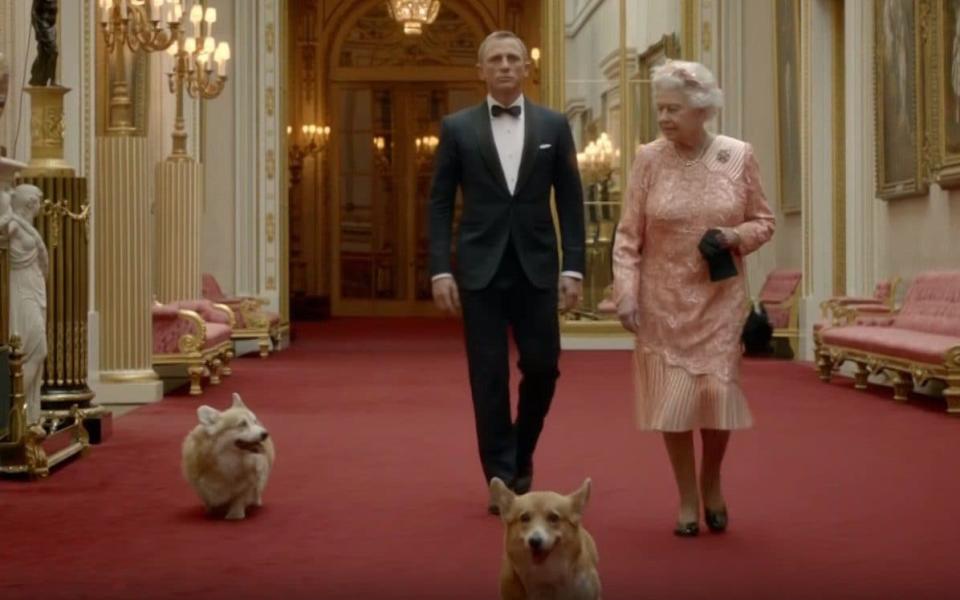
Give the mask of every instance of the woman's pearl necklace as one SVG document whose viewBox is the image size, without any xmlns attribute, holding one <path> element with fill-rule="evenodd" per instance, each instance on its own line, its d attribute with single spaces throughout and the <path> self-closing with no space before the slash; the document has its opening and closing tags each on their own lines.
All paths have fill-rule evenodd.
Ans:
<svg viewBox="0 0 960 600">
<path fill-rule="evenodd" d="M 699 153 L 695 158 L 691 159 L 684 158 L 681 154 L 681 158 L 684 162 L 684 166 L 688 167 L 692 166 L 701 160 L 712 142 L 712 137 L 708 136 L 705 140 Z"/>
</svg>

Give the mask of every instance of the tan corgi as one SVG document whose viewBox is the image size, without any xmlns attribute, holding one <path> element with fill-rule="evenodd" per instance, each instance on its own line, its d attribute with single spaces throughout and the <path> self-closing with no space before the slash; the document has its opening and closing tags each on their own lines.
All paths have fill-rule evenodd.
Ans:
<svg viewBox="0 0 960 600">
<path fill-rule="evenodd" d="M 500 580 L 501 599 L 506 600 L 600 600 L 601 586 L 597 569 L 598 555 L 594 540 L 581 523 L 582 514 L 589 497 L 591 482 L 588 478 L 577 491 L 567 496 L 548 491 L 532 492 L 518 496 L 499 479 L 494 477 L 490 484 L 491 500 L 499 507 L 501 518 L 505 525 L 504 552 Z"/>
<path fill-rule="evenodd" d="M 234 393 L 232 407 L 222 412 L 205 405 L 197 409 L 199 423 L 187 436 L 182 445 L 182 467 L 185 478 L 197 492 L 209 513 L 225 512 L 225 518 L 233 520 L 245 519 L 248 506 L 261 506 L 263 493 L 274 459 L 274 447 L 267 430 L 244 404 L 240 396 Z"/>
</svg>

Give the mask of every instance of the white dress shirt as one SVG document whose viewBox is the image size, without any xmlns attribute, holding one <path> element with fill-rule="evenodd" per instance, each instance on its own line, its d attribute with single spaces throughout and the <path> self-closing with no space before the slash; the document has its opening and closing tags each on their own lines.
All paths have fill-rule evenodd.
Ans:
<svg viewBox="0 0 960 600">
<path fill-rule="evenodd" d="M 525 98 L 522 93 L 511 105 L 505 107 L 521 106 L 522 110 L 519 118 L 504 113 L 497 117 L 490 116 L 493 137 L 503 173 L 510 193 L 515 194 L 525 140 L 525 121 L 526 115 Z M 564 270 L 561 275 L 577 279 L 582 279 L 582 273 Z M 491 112 L 494 105 L 501 105 L 489 94 L 487 98 L 488 108 Z M 453 276 L 449 273 L 440 273 L 432 277 L 432 281 Z"/>
<path fill-rule="evenodd" d="M 510 194 L 515 194 L 525 139 L 525 123 L 526 111 L 523 109 L 518 119 L 508 114 L 502 114 L 498 117 L 491 116 L 491 126 L 496 149 Z M 522 93 L 511 105 L 503 108 L 518 106 L 524 109 L 524 97 Z M 499 104 L 492 96 L 488 95 L 487 102 L 491 111 L 494 106 Z"/>
</svg>

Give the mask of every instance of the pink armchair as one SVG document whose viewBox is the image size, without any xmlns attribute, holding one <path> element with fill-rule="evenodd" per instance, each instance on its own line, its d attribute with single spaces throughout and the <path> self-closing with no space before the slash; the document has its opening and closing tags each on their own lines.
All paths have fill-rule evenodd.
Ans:
<svg viewBox="0 0 960 600">
<path fill-rule="evenodd" d="M 799 305 L 800 285 L 802 277 L 801 271 L 786 269 L 776 269 L 769 274 L 759 294 L 759 300 L 766 311 L 773 330 L 773 338 L 787 339 L 794 353 L 797 353 L 797 342 L 799 338 Z"/>
<path fill-rule="evenodd" d="M 210 384 L 217 385 L 221 382 L 221 377 L 232 374 L 230 365 L 234 352 L 231 336 L 235 320 L 230 307 L 203 300 L 173 302 L 166 304 L 155 303 L 152 310 L 153 332 L 153 365 L 158 366 L 184 366 L 190 379 L 190 395 L 202 395 L 201 382 L 204 376 L 209 376 Z"/>
<path fill-rule="evenodd" d="M 262 309 L 267 302 L 259 298 L 247 297 L 229 297 L 224 294 L 215 277 L 208 273 L 204 273 L 202 280 L 202 294 L 205 299 L 228 306 L 232 309 L 236 317 L 236 325 L 233 330 L 232 339 L 237 340 L 256 339 L 258 343 L 261 357 L 268 357 L 272 341 L 275 347 L 279 344 L 282 327 L 279 314 Z"/>
</svg>

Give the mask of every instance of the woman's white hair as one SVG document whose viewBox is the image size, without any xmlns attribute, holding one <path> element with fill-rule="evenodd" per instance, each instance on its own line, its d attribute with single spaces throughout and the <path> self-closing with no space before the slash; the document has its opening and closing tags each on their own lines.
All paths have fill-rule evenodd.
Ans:
<svg viewBox="0 0 960 600">
<path fill-rule="evenodd" d="M 652 90 L 655 95 L 658 91 L 679 90 L 686 96 L 688 106 L 707 109 L 711 119 L 723 106 L 723 93 L 717 84 L 715 77 L 707 67 L 697 62 L 674 60 L 668 60 L 667 62 L 654 68 L 652 74 Z"/>
</svg>

